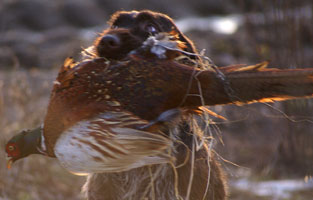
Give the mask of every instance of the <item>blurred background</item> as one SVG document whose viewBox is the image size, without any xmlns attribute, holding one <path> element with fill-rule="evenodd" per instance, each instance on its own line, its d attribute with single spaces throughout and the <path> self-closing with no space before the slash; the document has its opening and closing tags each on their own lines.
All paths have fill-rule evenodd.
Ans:
<svg viewBox="0 0 313 200">
<path fill-rule="evenodd" d="M 55 159 L 35 155 L 17 162 L 10 171 L 6 169 L 4 147 L 8 139 L 21 130 L 38 126 L 43 120 L 53 81 L 65 58 L 71 56 L 78 58 L 81 50 L 91 45 L 93 40 L 101 30 L 107 27 L 106 22 L 112 13 L 119 10 L 134 10 L 148 9 L 165 13 L 174 19 L 181 30 L 194 41 L 199 51 L 206 48 L 206 54 L 219 66 L 238 63 L 253 64 L 266 60 L 270 61 L 270 66 L 278 68 L 298 68 L 313 67 L 313 2 L 309 0 L 294 1 L 288 0 L 261 1 L 255 0 L 199 0 L 195 1 L 183 0 L 136 0 L 130 1 L 124 0 L 0 0 L 0 164 L 0 200 L 46 200 L 59 199 L 69 200 L 83 199 L 80 190 L 85 178 L 72 175 L 59 166 Z M 228 119 L 228 122 L 215 120 L 218 127 L 215 149 L 229 178 L 231 200 L 247 199 L 308 200 L 313 199 L 313 116 L 312 112 L 313 102 L 310 98 L 270 104 L 256 104 L 241 106 L 218 106 L 209 108 Z"/>
</svg>

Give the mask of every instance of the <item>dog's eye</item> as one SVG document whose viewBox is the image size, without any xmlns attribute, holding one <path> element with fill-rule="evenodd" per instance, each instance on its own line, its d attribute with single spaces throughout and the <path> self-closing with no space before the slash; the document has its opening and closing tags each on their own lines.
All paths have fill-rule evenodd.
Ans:
<svg viewBox="0 0 313 200">
<path fill-rule="evenodd" d="M 157 33 L 157 30 L 154 25 L 150 24 L 147 24 L 145 27 L 145 31 L 149 32 L 149 33 L 153 34 Z"/>
</svg>

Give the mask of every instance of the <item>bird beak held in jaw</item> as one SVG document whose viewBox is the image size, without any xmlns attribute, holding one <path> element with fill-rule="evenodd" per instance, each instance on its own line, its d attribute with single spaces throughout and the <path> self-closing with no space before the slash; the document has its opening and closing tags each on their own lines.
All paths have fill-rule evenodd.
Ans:
<svg viewBox="0 0 313 200">
<path fill-rule="evenodd" d="M 8 169 L 11 169 L 13 162 L 14 162 L 12 157 L 10 157 L 6 156 L 7 166 Z"/>
</svg>

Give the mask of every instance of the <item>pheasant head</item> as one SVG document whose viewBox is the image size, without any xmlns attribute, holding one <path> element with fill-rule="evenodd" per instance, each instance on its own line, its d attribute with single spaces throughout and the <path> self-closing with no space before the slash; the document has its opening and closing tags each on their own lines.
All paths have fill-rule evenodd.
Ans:
<svg viewBox="0 0 313 200">
<path fill-rule="evenodd" d="M 28 156 L 32 154 L 42 154 L 42 151 L 40 150 L 42 133 L 42 128 L 40 127 L 35 129 L 23 131 L 18 134 L 10 139 L 6 145 L 5 150 L 7 154 L 7 167 L 10 168 L 12 164 L 16 161 L 20 159 Z"/>
</svg>

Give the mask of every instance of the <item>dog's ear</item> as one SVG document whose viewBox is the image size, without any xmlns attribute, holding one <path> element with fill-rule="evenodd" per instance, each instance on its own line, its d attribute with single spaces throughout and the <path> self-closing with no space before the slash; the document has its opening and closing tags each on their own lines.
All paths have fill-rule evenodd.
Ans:
<svg viewBox="0 0 313 200">
<path fill-rule="evenodd" d="M 118 11 L 113 14 L 108 22 L 109 26 L 112 28 L 116 27 L 117 26 L 126 28 L 127 27 L 132 27 L 135 22 L 135 19 L 137 15 L 139 12 L 137 11 Z"/>
</svg>

